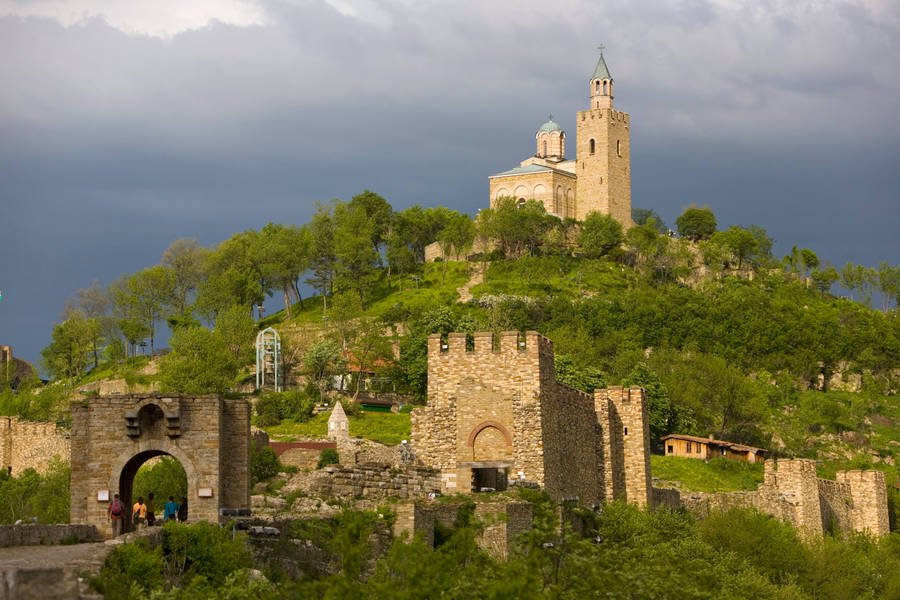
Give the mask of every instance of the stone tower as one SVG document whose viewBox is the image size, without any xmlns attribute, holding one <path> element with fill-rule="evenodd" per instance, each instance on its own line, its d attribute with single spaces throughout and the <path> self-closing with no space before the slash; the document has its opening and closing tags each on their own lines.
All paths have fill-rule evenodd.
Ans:
<svg viewBox="0 0 900 600">
<path fill-rule="evenodd" d="M 630 155 L 629 114 L 613 109 L 613 81 L 602 53 L 590 79 L 589 88 L 590 105 L 588 110 L 578 112 L 576 119 L 577 130 L 576 165 L 577 186 L 576 191 L 576 219 L 583 221 L 589 212 L 598 211 L 613 216 L 627 228 L 632 225 L 631 211 Z"/>
</svg>

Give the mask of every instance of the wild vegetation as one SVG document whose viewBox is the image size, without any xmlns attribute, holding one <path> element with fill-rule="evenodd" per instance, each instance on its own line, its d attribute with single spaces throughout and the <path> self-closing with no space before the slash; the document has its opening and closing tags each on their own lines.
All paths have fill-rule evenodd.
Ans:
<svg viewBox="0 0 900 600">
<path fill-rule="evenodd" d="M 539 494 L 525 494 L 534 506 L 536 528 L 517 539 L 508 561 L 496 561 L 478 548 L 476 540 L 482 524 L 464 509 L 452 527 L 443 527 L 432 548 L 421 537 L 396 539 L 378 556 L 373 550 L 372 538 L 389 527 L 392 518 L 387 506 L 376 512 L 345 511 L 333 518 L 279 523 L 286 537 L 306 542 L 256 542 L 267 550 L 253 562 L 241 536 L 231 541 L 231 532 L 204 525 L 166 525 L 166 542 L 161 550 L 121 546 L 110 557 L 95 585 L 110 598 L 137 598 L 172 599 L 256 597 L 266 599 L 295 598 L 573 598 L 594 597 L 625 598 L 843 599 L 858 598 L 893 598 L 900 594 L 900 540 L 897 533 L 878 541 L 861 535 L 801 542 L 793 528 L 765 515 L 746 510 L 734 510 L 698 521 L 685 512 L 648 512 L 616 502 L 598 513 L 580 512 L 588 527 L 581 536 L 567 528 L 560 534 L 555 504 Z M 324 568 L 297 556 L 297 547 L 318 547 L 329 565 Z M 299 576 L 286 574 L 284 566 L 292 563 L 301 570 Z M 251 566 L 262 570 L 262 577 L 247 570 Z"/>
</svg>

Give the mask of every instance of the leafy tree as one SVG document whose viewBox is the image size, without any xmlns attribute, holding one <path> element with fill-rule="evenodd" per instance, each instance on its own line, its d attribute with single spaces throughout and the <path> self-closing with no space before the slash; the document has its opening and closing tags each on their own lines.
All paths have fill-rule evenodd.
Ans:
<svg viewBox="0 0 900 600">
<path fill-rule="evenodd" d="M 454 254 L 465 256 L 466 252 L 471 248 L 474 241 L 475 233 L 475 226 L 472 220 L 467 215 L 453 212 L 444 228 L 438 233 L 437 240 L 440 244 L 445 262 Z M 446 271 L 446 263 L 442 267 L 442 283 L 445 279 Z"/>
<path fill-rule="evenodd" d="M 889 309 L 892 302 L 896 309 L 898 296 L 900 296 L 900 266 L 892 266 L 885 261 L 879 262 L 878 273 L 878 290 L 881 294 L 882 306 L 882 310 L 886 313 Z"/>
<path fill-rule="evenodd" d="M 811 271 L 810 276 L 817 289 L 822 292 L 830 292 L 831 289 L 834 283 L 839 280 L 840 276 L 836 269 L 832 266 L 828 266 L 827 268 L 823 269 L 816 268 Z"/>
<path fill-rule="evenodd" d="M 309 225 L 311 237 L 310 260 L 310 268 L 313 274 L 304 281 L 322 294 L 323 302 L 323 313 L 327 311 L 327 297 L 332 291 L 336 263 L 335 246 L 336 225 L 332 212 L 337 201 L 333 201 L 331 207 L 319 203 Z"/>
<path fill-rule="evenodd" d="M 545 234 L 558 219 L 547 214 L 544 205 L 539 201 L 531 199 L 520 204 L 514 197 L 505 197 L 497 199 L 492 208 L 484 209 L 479 213 L 478 226 L 485 237 L 496 240 L 503 252 L 509 255 L 517 256 L 523 253 L 534 254 Z"/>
<path fill-rule="evenodd" d="M 390 342 L 384 336 L 384 328 L 380 323 L 370 320 L 363 320 L 360 324 L 359 329 L 349 347 L 350 352 L 356 363 L 355 367 L 358 369 L 355 385 L 354 401 L 361 390 L 362 375 L 369 372 L 377 361 L 392 358 Z"/>
<path fill-rule="evenodd" d="M 237 365 L 246 365 L 254 360 L 254 343 L 257 330 L 256 323 L 244 307 L 235 305 L 220 313 L 216 321 L 214 333 L 220 338 L 228 352 Z"/>
<path fill-rule="evenodd" d="M 221 335 L 202 327 L 189 327 L 176 330 L 170 340 L 171 352 L 161 359 L 159 369 L 159 380 L 163 391 L 190 394 L 221 393 L 231 386 L 238 372 L 238 366 Z"/>
<path fill-rule="evenodd" d="M 367 189 L 360 194 L 353 197 L 349 204 L 351 210 L 361 208 L 364 212 L 371 225 L 371 241 L 375 251 L 379 252 L 386 240 L 390 226 L 393 210 L 390 204 L 378 194 Z"/>
<path fill-rule="evenodd" d="M 282 468 L 282 466 L 275 452 L 271 446 L 266 445 L 261 448 L 257 448 L 255 444 L 251 444 L 251 483 L 254 485 L 259 482 L 266 481 L 278 474 Z"/>
<path fill-rule="evenodd" d="M 249 312 L 252 306 L 262 303 L 265 298 L 266 282 L 252 248 L 257 244 L 258 232 L 249 230 L 236 234 L 219 244 L 209 255 L 207 260 L 208 270 L 207 279 L 201 284 L 197 297 L 196 308 L 211 324 L 218 313 L 234 305 L 245 306 Z"/>
<path fill-rule="evenodd" d="M 114 292 L 115 296 L 114 301 L 122 308 L 122 312 L 128 315 L 129 320 L 139 323 L 145 327 L 149 333 L 151 356 L 154 350 L 156 325 L 162 317 L 174 293 L 175 277 L 173 271 L 161 266 L 155 266 L 138 272 L 126 278 L 124 286 L 115 288 Z"/>
<path fill-rule="evenodd" d="M 250 249 L 253 262 L 257 265 L 262 277 L 264 291 L 271 296 L 276 290 L 282 291 L 287 319 L 291 318 L 292 296 L 303 306 L 298 284 L 299 275 L 306 271 L 310 264 L 311 247 L 313 242 L 312 235 L 308 228 L 288 226 L 269 223 L 259 233 Z"/>
<path fill-rule="evenodd" d="M 613 216 L 596 211 L 591 211 L 586 217 L 578 238 L 578 243 L 584 253 L 590 257 L 599 257 L 604 255 L 614 248 L 620 245 L 624 240 L 622 225 Z"/>
<path fill-rule="evenodd" d="M 192 296 L 206 277 L 206 262 L 209 252 L 206 248 L 199 245 L 196 239 L 181 238 L 171 243 L 162 256 L 161 265 L 171 271 L 173 279 L 171 305 L 176 315 L 185 315 L 189 313 L 189 305 Z"/>
<path fill-rule="evenodd" d="M 686 209 L 676 220 L 676 225 L 679 235 L 693 241 L 697 241 L 709 238 L 716 230 L 717 223 L 714 213 L 708 208 L 698 208 L 693 206 Z"/>
<path fill-rule="evenodd" d="M 807 248 L 803 248 L 801 251 L 802 262 L 806 271 L 807 276 L 810 270 L 817 269 L 819 265 L 819 259 L 817 255 L 811 250 Z"/>
<path fill-rule="evenodd" d="M 650 442 L 655 447 L 661 447 L 660 438 L 667 434 L 693 430 L 695 426 L 688 411 L 684 408 L 674 404 L 670 400 L 667 388 L 660 378 L 653 372 L 647 364 L 642 362 L 637 364 L 621 385 L 628 387 L 636 385 L 642 387 L 647 393 L 649 410 Z"/>
<path fill-rule="evenodd" d="M 351 290 L 357 294 L 361 302 L 365 302 L 377 276 L 376 268 L 381 260 L 371 242 L 373 238 L 373 227 L 363 207 L 338 204 L 335 207 L 335 218 L 337 225 L 335 233 L 335 255 L 337 259 L 336 270 L 338 288 Z"/>
<path fill-rule="evenodd" d="M 19 520 L 37 519 L 38 523 L 45 524 L 69 523 L 69 483 L 70 475 L 68 465 L 58 457 L 54 457 L 49 463 L 44 475 L 31 468 L 27 468 L 15 477 L 9 476 L 4 469 L 0 479 L 0 524 L 12 524 Z"/>
<path fill-rule="evenodd" d="M 74 312 L 63 322 L 54 326 L 51 343 L 41 351 L 45 367 L 50 374 L 57 378 L 68 378 L 70 385 L 76 376 L 82 373 L 88 364 L 93 342 L 96 338 L 96 332 L 100 328 L 96 320 L 86 318 L 82 312 Z"/>
<path fill-rule="evenodd" d="M 95 278 L 90 287 L 79 289 L 75 292 L 74 297 L 67 299 L 63 314 L 63 320 L 67 320 L 74 312 L 80 312 L 89 320 L 96 324 L 92 329 L 91 351 L 92 349 L 94 367 L 98 367 L 100 349 L 105 339 L 112 339 L 115 329 L 113 319 L 109 318 L 110 296 Z"/>
<path fill-rule="evenodd" d="M 341 356 L 340 347 L 335 342 L 324 340 L 313 342 L 308 348 L 304 358 L 304 364 L 308 378 L 315 383 L 320 395 L 320 400 L 325 401 L 325 392 L 329 389 L 334 376 L 342 372 L 344 368 L 344 361 Z"/>
<path fill-rule="evenodd" d="M 665 234 L 668 232 L 668 228 L 662 219 L 654 209 L 632 208 L 632 219 L 637 226 L 651 225 L 661 234 Z"/>
<path fill-rule="evenodd" d="M 555 367 L 557 379 L 559 382 L 592 395 L 595 390 L 606 388 L 606 381 L 604 375 L 599 369 L 587 367 L 576 366 L 574 357 L 566 354 L 555 355 Z"/>
<path fill-rule="evenodd" d="M 727 231 L 714 233 L 708 241 L 715 243 L 717 242 L 729 250 L 730 253 L 738 259 L 738 269 L 740 270 L 747 259 L 758 252 L 759 246 L 757 238 L 748 230 L 741 227 L 731 226 Z"/>
</svg>

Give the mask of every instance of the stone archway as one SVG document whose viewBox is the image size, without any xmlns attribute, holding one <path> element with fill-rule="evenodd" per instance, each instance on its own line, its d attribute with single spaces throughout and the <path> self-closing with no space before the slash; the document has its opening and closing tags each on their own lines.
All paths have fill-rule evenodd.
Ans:
<svg viewBox="0 0 900 600">
<path fill-rule="evenodd" d="M 71 522 L 94 524 L 106 535 L 110 534 L 106 512 L 109 499 L 121 491 L 129 496 L 134 475 L 141 464 L 153 456 L 169 455 L 178 460 L 187 475 L 190 519 L 217 522 L 221 508 L 249 509 L 250 467 L 250 409 L 247 401 L 227 399 L 211 395 L 191 397 L 153 394 L 149 395 L 116 395 L 97 397 L 72 404 L 70 510 Z M 126 505 L 130 508 L 130 496 Z"/>
<path fill-rule="evenodd" d="M 158 450 L 144 450 L 131 457 L 123 457 L 124 463 L 113 466 L 113 472 L 119 472 L 118 488 L 122 502 L 130 509 L 126 513 L 124 532 L 133 531 L 131 508 L 135 502 L 134 491 L 134 482 L 138 471 L 146 462 L 153 458 L 164 456 L 173 458 L 181 465 L 185 472 L 187 481 L 187 497 L 192 498 L 197 496 L 196 471 L 192 465 L 185 456 L 179 458 L 169 453 Z M 157 495 L 155 508 L 160 522 L 162 521 L 162 508 L 166 498 Z"/>
</svg>

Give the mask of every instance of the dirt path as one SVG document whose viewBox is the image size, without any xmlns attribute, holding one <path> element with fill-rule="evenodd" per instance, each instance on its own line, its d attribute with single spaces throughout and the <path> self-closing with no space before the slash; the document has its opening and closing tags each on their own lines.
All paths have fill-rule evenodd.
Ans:
<svg viewBox="0 0 900 600">
<path fill-rule="evenodd" d="M 458 302 L 463 303 L 467 302 L 472 299 L 471 288 L 484 282 L 484 270 L 480 265 L 476 265 L 470 278 L 463 286 L 457 289 L 459 296 Z"/>
</svg>

